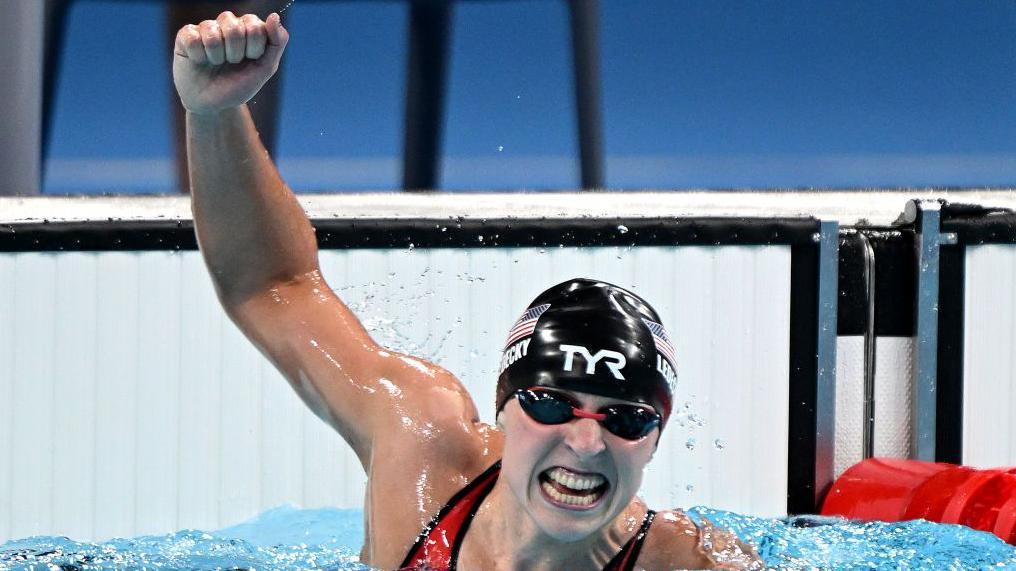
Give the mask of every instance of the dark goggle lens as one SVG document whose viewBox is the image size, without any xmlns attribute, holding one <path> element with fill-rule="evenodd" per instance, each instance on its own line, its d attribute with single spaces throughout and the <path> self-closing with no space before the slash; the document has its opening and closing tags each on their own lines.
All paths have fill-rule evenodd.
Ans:
<svg viewBox="0 0 1016 571">
<path fill-rule="evenodd" d="M 601 423 L 608 431 L 619 437 L 629 440 L 639 440 L 661 424 L 661 417 L 647 408 L 631 405 L 612 405 L 599 410 L 607 416 Z M 552 425 L 566 423 L 575 418 L 574 410 L 576 405 L 563 397 L 549 391 L 523 390 L 517 393 L 520 405 L 525 413 L 539 423 Z"/>
<path fill-rule="evenodd" d="M 603 426 L 612 433 L 622 438 L 630 440 L 636 440 L 645 436 L 660 424 L 661 420 L 658 414 L 645 408 L 631 405 L 613 405 L 600 410 L 606 414 L 606 419 L 602 421 Z"/>
<path fill-rule="evenodd" d="M 538 422 L 545 424 L 563 424 L 575 417 L 572 410 L 573 404 L 558 396 L 546 391 L 523 390 L 516 393 L 521 407 L 526 414 Z"/>
</svg>

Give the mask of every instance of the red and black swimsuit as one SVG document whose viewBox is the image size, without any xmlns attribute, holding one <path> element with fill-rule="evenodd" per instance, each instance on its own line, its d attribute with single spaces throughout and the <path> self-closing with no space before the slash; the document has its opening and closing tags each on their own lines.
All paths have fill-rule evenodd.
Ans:
<svg viewBox="0 0 1016 571">
<path fill-rule="evenodd" d="M 469 526 L 480 505 L 493 488 L 500 471 L 500 460 L 451 498 L 421 533 L 399 569 L 406 570 L 455 571 L 459 552 Z M 649 509 L 638 532 L 626 543 L 612 560 L 604 567 L 604 571 L 629 571 L 633 568 L 655 515 L 653 511 Z"/>
</svg>

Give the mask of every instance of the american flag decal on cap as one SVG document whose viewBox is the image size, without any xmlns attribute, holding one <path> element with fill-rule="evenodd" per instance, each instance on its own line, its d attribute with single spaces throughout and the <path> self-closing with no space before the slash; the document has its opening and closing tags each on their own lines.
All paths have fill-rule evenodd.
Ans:
<svg viewBox="0 0 1016 571">
<path fill-rule="evenodd" d="M 644 318 L 642 319 L 651 332 L 656 346 L 657 352 L 664 357 L 676 371 L 676 352 L 666 331 L 663 325 Z"/>
<path fill-rule="evenodd" d="M 532 307 L 523 313 L 515 323 L 509 332 L 507 341 L 504 346 L 506 348 L 516 341 L 532 334 L 535 329 L 538 318 L 550 307 L 550 303 Z"/>
</svg>

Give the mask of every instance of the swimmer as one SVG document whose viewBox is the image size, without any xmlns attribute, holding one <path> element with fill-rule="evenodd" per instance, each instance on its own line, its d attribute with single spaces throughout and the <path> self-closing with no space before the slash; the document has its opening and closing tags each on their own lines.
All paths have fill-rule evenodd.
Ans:
<svg viewBox="0 0 1016 571">
<path fill-rule="evenodd" d="M 762 569 L 756 553 L 727 532 L 705 523 L 699 526 L 680 510 L 651 511 L 636 495 L 671 411 L 676 368 L 673 351 L 657 313 L 637 295 L 609 284 L 578 278 L 550 288 L 526 307 L 508 335 L 497 380 L 496 427 L 482 423 L 470 395 L 449 370 L 379 346 L 321 276 L 313 227 L 261 144 L 246 104 L 276 71 L 290 36 L 275 13 L 266 18 L 224 12 L 215 20 L 180 28 L 174 44 L 174 81 L 186 113 L 189 170 L 196 235 L 218 296 L 229 317 L 283 374 L 308 407 L 350 444 L 366 472 L 364 564 L 383 569 L 653 570 L 683 568 Z"/>
</svg>

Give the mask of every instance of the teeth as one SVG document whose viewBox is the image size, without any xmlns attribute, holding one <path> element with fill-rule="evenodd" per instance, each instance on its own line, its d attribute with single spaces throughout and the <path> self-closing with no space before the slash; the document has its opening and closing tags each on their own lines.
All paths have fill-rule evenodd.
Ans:
<svg viewBox="0 0 1016 571">
<path fill-rule="evenodd" d="M 574 490 L 580 491 L 593 489 L 605 483 L 605 477 L 595 474 L 586 476 L 579 476 L 571 473 L 561 468 L 554 468 L 548 472 L 548 477 L 561 485 Z"/>
<path fill-rule="evenodd" d="M 590 505 L 598 498 L 599 494 L 592 494 L 583 496 L 579 496 L 567 494 L 563 494 L 559 492 L 548 482 L 544 482 L 541 484 L 545 493 L 558 502 L 570 505 L 581 506 L 586 506 Z"/>
</svg>

